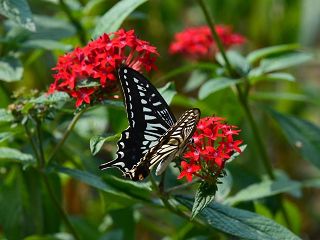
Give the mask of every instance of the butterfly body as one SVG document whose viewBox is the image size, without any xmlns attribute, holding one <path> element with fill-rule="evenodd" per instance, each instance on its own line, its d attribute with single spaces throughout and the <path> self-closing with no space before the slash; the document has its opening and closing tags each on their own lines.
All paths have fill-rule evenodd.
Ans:
<svg viewBox="0 0 320 240">
<path fill-rule="evenodd" d="M 152 167 L 158 163 L 161 168 L 157 173 L 163 172 L 165 168 L 176 155 L 181 154 L 192 135 L 194 131 L 200 115 L 199 109 L 193 109 L 186 111 L 177 122 L 175 118 L 166 102 L 154 86 L 140 73 L 126 66 L 121 66 L 118 71 L 118 76 L 123 92 L 125 105 L 126 107 L 129 126 L 126 130 L 122 132 L 121 137 L 117 144 L 118 145 L 117 156 L 115 160 L 100 165 L 99 169 L 105 169 L 111 167 L 116 167 L 120 169 L 124 175 L 134 180 L 141 180 L 149 174 Z"/>
</svg>

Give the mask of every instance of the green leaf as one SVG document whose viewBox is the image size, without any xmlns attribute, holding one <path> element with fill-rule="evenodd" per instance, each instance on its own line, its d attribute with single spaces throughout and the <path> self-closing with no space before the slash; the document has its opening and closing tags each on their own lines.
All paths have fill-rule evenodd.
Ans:
<svg viewBox="0 0 320 240">
<path fill-rule="evenodd" d="M 10 122 L 14 120 L 14 118 L 12 114 L 8 111 L 5 109 L 0 109 L 0 122 Z"/>
<path fill-rule="evenodd" d="M 235 51 L 227 51 L 226 55 L 227 55 L 229 61 L 234 70 L 236 70 L 241 76 L 245 75 L 249 72 L 250 68 L 250 65 L 248 61 L 242 55 Z M 225 66 L 225 63 L 224 58 L 223 58 L 221 53 L 220 52 L 216 55 L 216 59 L 221 65 Z"/>
<path fill-rule="evenodd" d="M 65 52 L 70 50 L 72 49 L 72 45 L 62 43 L 54 40 L 44 39 L 33 39 L 35 40 L 30 40 L 23 42 L 22 47 L 25 48 L 36 49 L 55 50 L 60 50 Z"/>
<path fill-rule="evenodd" d="M 103 34 L 104 33 L 109 33 L 117 31 L 118 29 L 129 14 L 130 14 L 139 6 L 147 1 L 148 0 L 123 0 L 121 1 L 120 1 L 111 8 L 108 12 L 104 14 L 98 22 L 95 29 L 94 30 L 92 35 L 94 39 L 95 38 Z"/>
<path fill-rule="evenodd" d="M 98 153 L 106 140 L 106 138 L 105 137 L 97 136 L 93 136 L 90 140 L 90 146 L 91 154 L 94 155 Z"/>
<path fill-rule="evenodd" d="M 286 69 L 306 62 L 312 59 L 312 55 L 308 53 L 299 52 L 272 58 L 262 60 L 261 63 L 259 67 L 262 71 L 264 73 Z"/>
<path fill-rule="evenodd" d="M 320 188 L 320 180 L 319 178 L 317 179 L 312 179 L 304 180 L 302 183 L 303 187 L 307 187 Z"/>
<path fill-rule="evenodd" d="M 215 196 L 215 194 L 217 190 L 215 183 L 211 185 L 205 182 L 201 182 L 201 183 L 195 195 L 195 198 L 194 203 L 192 208 L 191 219 L 192 219 L 200 212 L 211 202 L 212 202 Z"/>
<path fill-rule="evenodd" d="M 210 204 L 197 215 L 204 223 L 213 228 L 240 238 L 254 240 L 258 240 L 262 239 L 267 240 L 296 240 L 301 239 L 295 235 L 287 229 L 273 221 L 269 219 L 249 211 L 234 208 L 214 202 Z M 193 200 L 187 197 L 183 196 L 177 196 L 176 199 L 183 205 L 190 209 L 192 208 Z"/>
<path fill-rule="evenodd" d="M 87 16 L 94 16 L 94 17 L 103 13 L 103 10 L 109 7 L 109 3 L 104 0 L 91 0 L 87 2 L 83 9 L 83 14 Z"/>
<path fill-rule="evenodd" d="M 233 183 L 233 179 L 231 173 L 226 169 L 223 170 L 227 173 L 222 177 L 224 178 L 219 178 L 219 183 L 217 186 L 218 189 L 217 190 L 215 196 L 215 200 L 218 202 L 223 202 L 229 194 L 231 192 Z"/>
<path fill-rule="evenodd" d="M 60 232 L 62 233 L 58 233 L 51 235 L 32 235 L 25 238 L 22 240 L 69 240 L 73 239 L 73 236 L 71 234 L 64 232 Z"/>
<path fill-rule="evenodd" d="M 16 58 L 11 56 L 7 56 L 0 59 L 0 80 L 2 80 L 8 82 L 17 81 L 21 80 L 23 73 L 23 67 L 20 60 Z"/>
<path fill-rule="evenodd" d="M 100 82 L 95 79 L 91 78 L 86 78 L 88 79 L 82 79 L 81 82 L 77 83 L 77 87 L 80 88 L 95 87 L 99 87 L 101 86 Z"/>
<path fill-rule="evenodd" d="M 13 133 L 11 132 L 1 132 L 0 135 L 0 143 L 5 141 L 11 137 L 12 135 L 13 137 Z"/>
<path fill-rule="evenodd" d="M 255 72 L 250 72 L 249 76 L 248 77 L 250 83 L 253 84 L 254 84 L 261 81 L 288 81 L 292 82 L 295 81 L 295 77 L 292 75 L 288 73 L 280 72 L 265 74 L 263 74 Z M 258 75 L 255 75 L 256 74 Z"/>
<path fill-rule="evenodd" d="M 37 31 L 31 34 L 29 40 L 42 40 L 46 39 L 51 40 L 58 40 L 69 37 L 73 36 L 76 32 L 75 28 L 72 24 L 67 21 L 60 19 L 56 17 L 50 17 L 42 15 L 34 15 L 34 20 L 36 24 Z"/>
<path fill-rule="evenodd" d="M 203 99 L 207 97 L 211 94 L 215 92 L 226 88 L 234 85 L 241 82 L 241 80 L 238 80 L 226 78 L 214 78 L 216 79 L 211 79 L 209 80 L 204 84 L 200 87 L 198 97 L 199 95 L 199 99 Z"/>
<path fill-rule="evenodd" d="M 16 23 L 30 31 L 35 32 L 36 28 L 35 24 L 33 20 L 31 11 L 27 1 L 25 0 L 2 0 L 0 3 L 0 14 L 1 14 L 7 17 Z"/>
<path fill-rule="evenodd" d="M 0 183 L 0 192 L 1 190 L 0 199 L 0 224 L 2 227 L 2 234 L 8 239 L 21 239 L 23 232 L 21 228 L 21 221 L 24 216 L 24 211 L 23 207 L 25 203 L 23 196 L 27 194 L 25 190 L 22 187 L 22 183 L 20 174 L 21 172 L 15 171 L 11 173 L 9 178 L 4 178 Z"/>
<path fill-rule="evenodd" d="M 272 55 L 281 54 L 287 52 L 296 50 L 300 48 L 300 45 L 298 44 L 284 44 L 286 45 L 281 45 L 264 48 L 253 51 L 247 55 L 246 60 L 252 64 L 263 58 L 264 58 L 268 57 Z"/>
<path fill-rule="evenodd" d="M 287 100 L 292 101 L 309 102 L 313 102 L 305 95 L 292 93 L 280 92 L 254 92 L 250 97 L 251 99 L 260 100 Z"/>
<path fill-rule="evenodd" d="M 235 159 L 242 153 L 243 153 L 247 146 L 245 143 L 244 145 L 242 145 L 239 147 L 241 151 L 241 153 L 237 152 L 234 152 L 227 161 L 227 163 L 229 163 L 233 161 Z"/>
<path fill-rule="evenodd" d="M 184 87 L 184 90 L 187 92 L 193 91 L 194 90 L 201 86 L 208 78 L 208 74 L 205 73 L 205 72 L 198 69 L 197 69 L 193 71 L 192 72 Z"/>
<path fill-rule="evenodd" d="M 51 94 L 49 94 L 45 93 L 35 99 L 31 100 L 30 102 L 34 103 L 51 104 L 57 105 L 59 102 L 59 105 L 66 102 L 71 99 L 70 98 L 68 94 L 64 92 L 61 92 L 57 91 Z"/>
<path fill-rule="evenodd" d="M 0 159 L 4 159 L 22 163 L 23 165 L 27 165 L 34 164 L 35 162 L 35 160 L 32 155 L 24 153 L 16 149 L 4 147 L 0 147 Z"/>
<path fill-rule="evenodd" d="M 280 179 L 275 181 L 267 180 L 266 180 L 260 183 L 253 184 L 245 188 L 237 193 L 236 195 L 225 200 L 225 203 L 228 204 L 232 205 L 238 202 L 249 201 L 271 196 L 281 193 L 285 192 L 289 192 L 293 190 L 300 189 L 302 186 L 300 182 L 295 181 L 287 179 Z"/>
<path fill-rule="evenodd" d="M 114 135 L 106 137 L 98 136 L 93 136 L 90 140 L 90 148 L 92 155 L 96 155 L 100 150 L 104 143 L 105 142 L 114 142 L 118 141 L 121 135 L 121 133 L 119 133 Z"/>
<path fill-rule="evenodd" d="M 290 227 L 290 230 L 296 234 L 300 234 L 301 232 L 301 224 L 303 220 L 302 217 L 302 213 L 301 215 L 300 210 L 296 204 L 286 199 L 283 199 L 282 202 L 284 210 L 279 209 L 274 217 L 273 217 L 275 221 L 286 227 Z M 289 221 L 285 220 L 289 218 Z M 284 211 L 285 213 L 287 215 L 284 215 Z M 288 225 L 288 221 L 289 223 L 291 225 Z"/>
<path fill-rule="evenodd" d="M 316 167 L 320 168 L 320 128 L 310 122 L 291 116 L 287 116 L 279 113 L 269 108 L 270 113 L 279 124 L 282 130 L 288 141 L 292 146 L 295 149 L 307 160 L 314 164 Z"/>
<path fill-rule="evenodd" d="M 133 196 L 129 196 L 126 192 L 120 192 L 112 186 L 111 186 L 106 183 L 99 177 L 91 173 L 74 169 L 67 168 L 61 167 L 54 167 L 60 172 L 66 174 L 72 177 L 73 178 L 85 183 L 106 193 L 114 198 L 115 198 L 122 203 L 127 204 L 131 204 L 131 203 L 136 201 L 137 200 L 131 197 Z M 136 192 L 136 195 L 140 193 Z"/>
<path fill-rule="evenodd" d="M 116 176 L 109 175 L 105 175 L 103 178 L 107 183 L 115 189 L 129 195 L 134 197 L 134 198 L 146 201 L 150 201 L 151 196 L 152 192 L 151 185 L 149 182 L 144 183 L 142 182 L 135 182 L 131 180 L 127 180 L 115 177 Z"/>
<path fill-rule="evenodd" d="M 167 103 L 169 106 L 173 98 L 176 94 L 178 92 L 176 92 L 174 83 L 170 82 L 169 81 L 166 85 L 160 88 L 158 88 L 159 93 L 160 93 Z"/>
<path fill-rule="evenodd" d="M 68 175 L 78 180 L 87 184 L 100 190 L 105 191 L 107 192 L 112 190 L 112 188 L 105 183 L 101 178 L 88 172 L 75 169 L 66 168 L 62 167 L 56 167 L 56 169 L 60 172 Z"/>
<path fill-rule="evenodd" d="M 103 101 L 102 103 L 106 105 L 119 108 L 123 108 L 124 106 L 124 105 L 122 101 L 108 100 L 103 100 Z"/>
</svg>

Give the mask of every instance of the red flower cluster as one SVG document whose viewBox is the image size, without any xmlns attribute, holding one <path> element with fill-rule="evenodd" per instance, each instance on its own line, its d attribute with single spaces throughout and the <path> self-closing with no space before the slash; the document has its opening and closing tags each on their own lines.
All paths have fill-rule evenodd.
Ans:
<svg viewBox="0 0 320 240">
<path fill-rule="evenodd" d="M 236 130 L 237 126 L 228 125 L 223 122 L 224 119 L 219 117 L 207 117 L 200 119 L 197 129 L 193 136 L 194 143 L 189 146 L 189 151 L 185 153 L 183 157 L 185 161 L 181 161 L 181 172 L 177 179 L 180 179 L 186 177 L 188 181 L 192 181 L 192 177 L 195 176 L 199 177 L 207 181 L 212 182 L 216 180 L 219 176 L 224 167 L 225 163 L 231 156 L 235 152 L 241 153 L 239 146 L 243 141 L 241 140 L 234 140 L 234 135 L 238 135 L 241 130 Z"/>
<path fill-rule="evenodd" d="M 154 55 L 158 55 L 156 48 L 152 46 L 147 42 L 137 38 L 133 30 L 127 31 L 121 29 L 116 32 L 109 34 L 104 34 L 97 39 L 89 43 L 84 48 L 77 48 L 73 51 L 60 57 L 56 66 L 52 69 L 58 72 L 54 75 L 54 83 L 50 85 L 49 92 L 62 91 L 67 93 L 76 99 L 76 108 L 84 102 L 89 103 L 92 98 L 101 100 L 116 90 L 116 70 L 121 64 L 125 64 L 136 70 L 143 68 L 148 71 L 155 67 L 154 63 L 155 59 Z"/>
<path fill-rule="evenodd" d="M 210 28 L 207 26 L 202 26 L 198 27 L 188 28 L 181 32 L 175 34 L 174 40 L 171 44 L 168 51 L 172 54 L 176 54 L 178 53 L 186 55 L 188 57 L 197 59 L 202 58 L 207 59 L 212 58 L 218 50 L 216 43 L 213 38 L 211 32 Z M 233 45 L 239 44 L 243 44 L 245 42 L 245 38 L 242 35 L 233 33 L 231 26 L 216 25 L 215 29 L 221 41 L 225 48 L 228 48 Z"/>
</svg>

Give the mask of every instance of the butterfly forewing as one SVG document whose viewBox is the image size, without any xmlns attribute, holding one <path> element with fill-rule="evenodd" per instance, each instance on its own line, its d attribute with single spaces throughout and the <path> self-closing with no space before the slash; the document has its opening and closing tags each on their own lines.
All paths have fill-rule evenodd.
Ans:
<svg viewBox="0 0 320 240">
<path fill-rule="evenodd" d="M 122 133 L 122 136 L 117 145 L 118 145 L 117 158 L 110 162 L 101 165 L 99 169 L 104 169 L 110 167 L 118 167 L 121 171 L 125 173 L 140 161 L 149 149 L 156 145 L 161 136 L 167 132 L 167 130 L 177 121 L 163 98 L 153 85 L 140 73 L 126 66 L 121 66 L 118 71 L 118 76 L 124 96 L 126 110 L 129 123 L 129 128 Z"/>
</svg>

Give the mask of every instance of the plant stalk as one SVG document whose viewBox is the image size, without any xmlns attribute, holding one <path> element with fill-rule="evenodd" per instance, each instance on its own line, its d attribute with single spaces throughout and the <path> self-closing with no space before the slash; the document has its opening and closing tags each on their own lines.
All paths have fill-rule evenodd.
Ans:
<svg viewBox="0 0 320 240">
<path fill-rule="evenodd" d="M 266 171 L 268 175 L 271 180 L 275 180 L 275 175 L 265 147 L 259 130 L 255 121 L 252 113 L 248 103 L 248 95 L 249 89 L 245 89 L 245 93 L 243 93 L 239 85 L 236 85 L 239 100 L 244 110 L 254 137 L 256 141 L 256 145 L 260 154 L 262 162 Z M 211 17 L 203 0 L 198 0 L 200 7 L 201 7 L 211 31 L 224 60 L 227 70 L 232 77 L 233 75 L 233 69 L 228 59 L 219 37 L 215 29 L 215 24 L 212 17 Z M 287 225 L 290 229 L 291 224 L 287 213 L 283 205 L 283 203 L 281 200 L 280 209 L 284 216 Z"/>
<path fill-rule="evenodd" d="M 40 165 L 40 157 L 36 147 L 34 141 L 32 137 L 32 135 L 27 125 L 26 125 L 27 123 L 24 125 L 25 131 L 31 144 L 32 149 L 34 153 L 35 157 L 37 161 L 38 165 Z"/>
<path fill-rule="evenodd" d="M 86 33 L 80 21 L 78 21 L 78 19 L 73 16 L 71 11 L 67 4 L 63 1 L 65 0 L 59 0 L 59 1 L 61 8 L 65 13 L 69 19 L 72 24 L 76 29 L 77 34 L 80 41 L 83 46 L 87 44 L 87 40 Z"/>
<path fill-rule="evenodd" d="M 236 84 L 237 94 L 238 92 L 238 97 L 240 101 L 248 119 L 252 132 L 256 140 L 258 150 L 259 150 L 262 161 L 265 169 L 270 179 L 275 179 L 272 166 L 269 160 L 258 128 L 248 104 L 247 99 L 244 95 L 241 88 Z M 218 35 L 215 29 L 215 24 L 213 18 L 211 17 L 203 0 L 198 0 L 200 6 L 204 14 L 210 28 L 213 36 L 216 42 L 220 52 L 225 62 L 227 70 L 231 77 L 233 73 L 233 70 L 226 54 L 224 48 Z"/>
<path fill-rule="evenodd" d="M 229 61 L 224 50 L 224 48 L 220 39 L 215 29 L 215 23 L 213 18 L 210 14 L 203 0 L 198 0 L 198 2 L 205 16 L 206 20 L 207 21 L 212 34 L 215 41 L 216 42 L 222 56 L 226 65 L 226 67 L 231 77 L 233 74 L 233 70 Z"/>
<path fill-rule="evenodd" d="M 48 164 L 50 164 L 53 160 L 55 156 L 62 146 L 70 134 L 74 127 L 77 122 L 82 114 L 83 114 L 85 110 L 83 110 L 74 115 L 74 116 L 72 120 L 69 124 L 63 136 L 60 141 L 55 147 L 50 156 L 48 159 Z"/>
<path fill-rule="evenodd" d="M 69 220 L 67 215 L 64 211 L 62 207 L 57 199 L 51 186 L 47 174 L 46 176 L 45 167 L 45 157 L 44 153 L 43 148 L 41 133 L 41 122 L 38 120 L 36 120 L 36 129 L 38 141 L 39 154 L 37 154 L 38 160 L 38 168 L 45 184 L 45 186 L 52 201 L 56 208 L 59 212 L 63 220 L 75 239 L 80 240 L 80 239 L 77 233 Z M 31 140 L 31 144 L 34 145 L 34 144 Z"/>
<path fill-rule="evenodd" d="M 60 214 L 67 227 L 73 235 L 74 239 L 79 240 L 80 240 L 80 238 L 75 230 L 68 217 L 64 210 L 57 199 L 51 186 L 48 178 L 45 172 L 41 172 L 47 190 L 53 203 Z"/>
<path fill-rule="evenodd" d="M 39 168 L 42 169 L 45 167 L 45 159 L 43 147 L 41 132 L 41 122 L 38 120 L 36 120 L 36 129 L 38 141 L 39 149 L 39 155 L 40 159 L 39 164 Z"/>
</svg>

